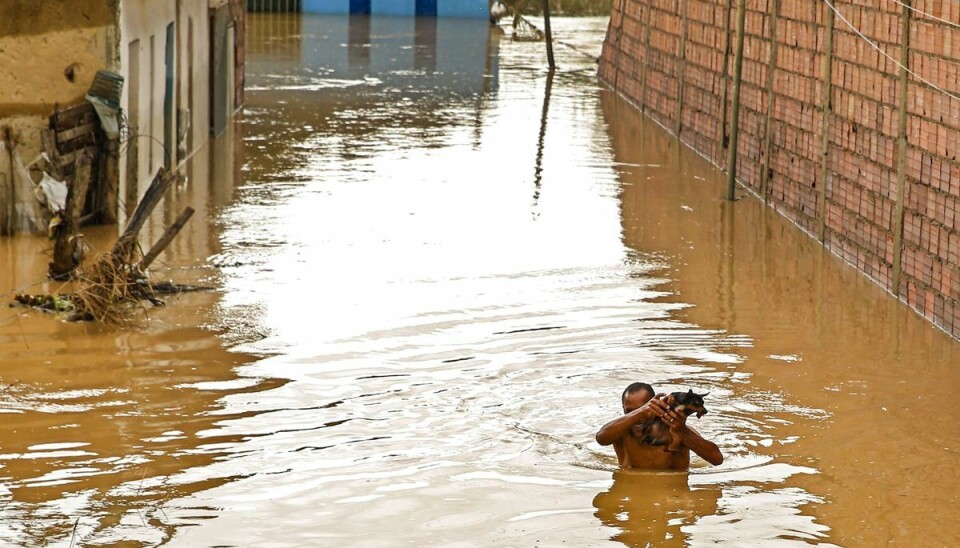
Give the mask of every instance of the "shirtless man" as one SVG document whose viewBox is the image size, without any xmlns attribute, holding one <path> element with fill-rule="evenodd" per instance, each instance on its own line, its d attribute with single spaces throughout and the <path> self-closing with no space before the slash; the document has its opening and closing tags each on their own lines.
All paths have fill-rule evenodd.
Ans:
<svg viewBox="0 0 960 548">
<path fill-rule="evenodd" d="M 716 444 L 702 438 L 697 432 L 687 425 L 685 416 L 670 409 L 664 400 L 665 394 L 656 395 L 653 388 L 649 384 L 637 382 L 628 386 L 622 394 L 623 415 L 605 424 L 596 434 L 596 441 L 601 445 L 605 446 L 613 444 L 621 468 L 635 468 L 688 470 L 691 450 L 713 465 L 720 465 L 723 461 L 723 456 Z M 655 417 L 662 417 L 673 433 L 681 436 L 682 442 L 678 453 L 665 452 L 662 446 L 654 446 L 640 443 L 642 422 Z"/>
</svg>

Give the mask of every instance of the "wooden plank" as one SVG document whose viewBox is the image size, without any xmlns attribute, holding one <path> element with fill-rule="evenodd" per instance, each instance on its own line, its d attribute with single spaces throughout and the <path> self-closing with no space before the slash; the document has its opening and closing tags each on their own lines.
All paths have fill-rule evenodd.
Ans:
<svg viewBox="0 0 960 548">
<path fill-rule="evenodd" d="M 85 137 L 92 136 L 96 126 L 94 122 L 89 122 L 76 127 L 62 130 L 57 132 L 56 136 L 58 145 L 81 137 Z"/>
<path fill-rule="evenodd" d="M 80 258 L 78 251 L 79 240 L 73 237 L 78 233 L 81 210 L 85 201 L 92 171 L 91 157 L 85 153 L 80 155 L 77 162 L 77 176 L 74 184 L 70 185 L 64 210 L 61 212 L 62 220 L 57 230 L 53 259 L 49 265 L 49 275 L 55 279 L 65 279 L 79 264 Z"/>
<path fill-rule="evenodd" d="M 84 102 L 64 108 L 56 107 L 54 112 L 50 118 L 51 128 L 56 129 L 72 128 L 95 120 L 96 113 L 91 103 L 84 101 Z"/>
<path fill-rule="evenodd" d="M 153 180 L 142 197 L 134 212 L 128 220 L 127 224 L 111 251 L 112 255 L 122 261 L 129 263 L 136 248 L 140 231 L 155 207 L 159 204 L 163 196 L 178 178 L 177 174 L 160 167 Z"/>
<path fill-rule="evenodd" d="M 98 177 L 99 213 L 101 222 L 105 224 L 116 224 L 118 220 L 117 215 L 117 207 L 119 187 L 119 140 L 111 139 L 106 142 L 105 158 L 102 164 L 103 169 L 102 176 Z"/>
<path fill-rule="evenodd" d="M 177 235 L 193 215 L 195 211 L 192 207 L 186 207 L 185 209 L 172 225 L 166 229 L 159 241 L 155 244 L 143 258 L 140 264 L 141 270 L 146 270 L 156 258 L 170 243 Z"/>
<path fill-rule="evenodd" d="M 76 150 L 60 156 L 58 162 L 58 166 L 62 171 L 66 166 L 74 164 L 81 153 L 87 151 L 95 158 L 97 154 L 97 147 L 93 146 L 89 146 L 84 148 Z"/>
<path fill-rule="evenodd" d="M 57 148 L 61 155 L 65 155 L 74 152 L 79 149 L 83 148 L 94 147 L 97 145 L 97 139 L 93 133 L 88 133 L 72 140 L 62 143 L 58 143 Z"/>
</svg>

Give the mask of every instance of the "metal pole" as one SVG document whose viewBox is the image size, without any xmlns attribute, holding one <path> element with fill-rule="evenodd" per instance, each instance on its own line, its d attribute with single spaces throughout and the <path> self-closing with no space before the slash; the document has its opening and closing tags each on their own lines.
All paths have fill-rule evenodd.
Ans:
<svg viewBox="0 0 960 548">
<path fill-rule="evenodd" d="M 911 20 L 911 0 L 903 0 L 900 58 L 899 93 L 898 148 L 897 169 L 897 190 L 894 219 L 894 244 L 892 272 L 890 291 L 894 296 L 899 296 L 902 271 L 903 230 L 906 175 L 905 159 L 907 144 L 907 132 L 906 121 L 909 61 L 910 24 Z"/>
<path fill-rule="evenodd" d="M 619 7 L 619 20 L 616 35 L 616 50 L 614 58 L 614 83 L 613 88 L 619 93 L 619 81 L 620 69 L 619 60 L 622 49 L 622 45 L 621 41 L 622 37 L 623 21 L 626 15 L 625 12 L 625 0 L 620 0 Z"/>
<path fill-rule="evenodd" d="M 729 81 L 730 75 L 729 76 L 730 37 L 730 21 L 732 10 L 732 0 L 726 0 L 724 15 L 724 41 L 722 63 L 722 72 L 720 96 L 720 104 L 721 118 L 719 128 L 718 142 L 720 143 L 720 149 L 717 154 L 718 159 L 723 150 L 728 148 L 729 144 L 729 136 L 727 132 L 728 108 Z"/>
<path fill-rule="evenodd" d="M 738 0 L 737 11 L 736 36 L 736 47 L 734 67 L 734 72 L 730 140 L 727 165 L 728 173 L 726 199 L 731 201 L 735 199 L 738 144 L 738 133 L 742 68 L 745 27 L 745 0 Z"/>
<path fill-rule="evenodd" d="M 646 106 L 645 102 L 647 82 L 647 69 L 650 62 L 650 58 L 649 54 L 650 48 L 650 32 L 652 12 L 652 0 L 648 0 L 644 9 L 645 25 L 645 31 L 643 49 L 643 57 L 639 103 L 642 112 L 646 112 Z"/>
<path fill-rule="evenodd" d="M 679 68 L 677 81 L 678 85 L 677 92 L 677 101 L 676 120 L 674 130 L 675 135 L 679 138 L 682 128 L 682 119 L 686 62 L 686 52 L 688 8 L 688 0 L 681 0 L 681 32 L 678 50 L 678 62 Z"/>
<path fill-rule="evenodd" d="M 826 221 L 827 180 L 829 173 L 830 116 L 832 111 L 832 58 L 835 18 L 834 6 L 829 0 L 824 3 L 827 7 L 827 22 L 825 47 L 822 72 L 823 76 L 823 81 L 821 102 L 823 110 L 821 144 L 821 154 L 822 162 L 818 196 L 819 201 L 818 208 L 818 238 L 821 243 L 825 243 Z"/>
<path fill-rule="evenodd" d="M 760 192 L 764 202 L 768 201 L 771 148 L 771 134 L 772 118 L 775 110 L 776 96 L 774 92 L 774 77 L 777 66 L 778 41 L 777 29 L 780 7 L 780 0 L 773 0 L 771 19 L 770 50 L 769 54 L 766 83 L 767 91 L 767 110 L 764 129 L 763 159 L 762 170 L 760 176 Z"/>
<path fill-rule="evenodd" d="M 543 8 L 544 22 L 545 38 L 547 50 L 548 65 L 550 70 L 554 70 L 556 67 L 554 57 L 552 41 L 552 34 L 550 21 L 549 0 L 543 0 Z"/>
</svg>

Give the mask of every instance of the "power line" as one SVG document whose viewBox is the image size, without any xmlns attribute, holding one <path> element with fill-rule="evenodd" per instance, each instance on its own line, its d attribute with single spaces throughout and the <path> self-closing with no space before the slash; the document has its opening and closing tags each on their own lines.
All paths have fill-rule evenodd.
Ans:
<svg viewBox="0 0 960 548">
<path fill-rule="evenodd" d="M 888 54 L 876 43 L 866 36 L 847 19 L 833 4 L 830 0 L 822 0 L 836 15 L 847 26 L 862 39 L 872 47 L 902 70 L 914 77 L 915 79 L 955 100 L 960 101 L 960 96 L 954 94 L 925 79 L 905 66 Z"/>
<path fill-rule="evenodd" d="M 905 4 L 899 0 L 890 0 L 890 1 L 923 16 L 924 18 L 928 18 L 956 28 L 960 28 L 960 24 L 941 18 L 929 13 Z"/>
</svg>

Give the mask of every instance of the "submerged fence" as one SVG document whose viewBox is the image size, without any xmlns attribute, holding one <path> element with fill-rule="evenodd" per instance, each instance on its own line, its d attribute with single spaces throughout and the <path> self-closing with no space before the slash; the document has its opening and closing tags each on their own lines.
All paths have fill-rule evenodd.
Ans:
<svg viewBox="0 0 960 548">
<path fill-rule="evenodd" d="M 718 166 L 726 166 L 733 100 L 740 101 L 737 179 L 831 250 L 954 337 L 960 338 L 960 105 L 960 3 L 953 0 L 817 0 L 809 2 L 746 0 L 741 94 L 732 96 L 736 6 L 729 0 L 615 0 L 599 69 L 600 77 L 644 112 Z"/>
</svg>

